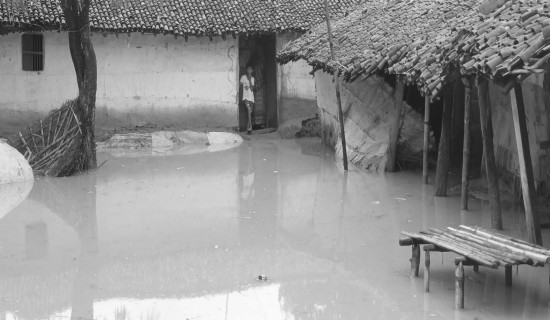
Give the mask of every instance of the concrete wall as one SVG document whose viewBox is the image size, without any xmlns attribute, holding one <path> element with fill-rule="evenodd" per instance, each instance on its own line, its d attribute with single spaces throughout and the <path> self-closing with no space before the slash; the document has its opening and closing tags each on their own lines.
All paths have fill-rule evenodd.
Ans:
<svg viewBox="0 0 550 320">
<path fill-rule="evenodd" d="M 365 80 L 357 80 L 351 83 L 341 82 L 341 99 L 345 122 L 345 130 L 348 160 L 362 168 L 372 171 L 384 170 L 387 159 L 387 155 L 389 136 L 389 125 L 394 109 L 393 89 L 378 77 L 372 77 Z M 315 74 L 315 80 L 317 91 L 317 99 L 322 129 L 322 139 L 328 145 L 334 148 L 338 157 L 342 157 L 341 141 L 337 110 L 335 84 L 332 76 L 318 70 Z M 416 112 L 404 102 L 403 109 L 403 116 L 399 143 L 403 151 L 405 147 L 412 153 L 422 152 L 422 116 Z"/>
<path fill-rule="evenodd" d="M 550 103 L 545 97 L 544 82 L 544 74 L 536 74 L 527 78 L 522 84 L 528 131 L 534 176 L 540 192 L 547 192 L 550 181 L 550 114 L 544 103 Z M 501 170 L 505 182 L 519 185 L 519 167 L 516 140 L 511 109 L 511 97 L 502 93 L 502 88 L 492 83 L 490 83 L 490 95 L 492 107 L 495 153 L 497 165 Z"/>
<path fill-rule="evenodd" d="M 232 38 L 223 39 L 191 38 L 187 42 L 182 38 L 136 34 L 120 36 L 93 34 L 93 41 L 98 63 L 97 124 L 98 131 L 127 128 L 133 130 L 136 126 L 155 125 L 159 127 L 216 127 L 231 128 L 238 126 L 237 106 L 238 41 Z M 44 116 L 49 111 L 60 106 L 62 102 L 77 95 L 75 75 L 69 52 L 67 33 L 44 32 L 45 54 L 45 67 L 43 72 L 23 72 L 21 65 L 21 34 L 11 34 L 0 37 L 0 85 L 4 93 L 0 97 L 0 135 L 16 131 L 29 122 Z"/>
<path fill-rule="evenodd" d="M 279 65 L 277 74 L 278 82 L 277 86 L 278 90 L 279 122 L 280 131 L 290 131 L 294 133 L 300 129 L 302 120 L 314 117 L 317 113 L 316 94 L 315 81 L 313 76 L 309 74 L 312 68 L 303 60 L 297 61 L 283 65 Z M 276 48 L 278 52 L 288 43 L 302 35 L 299 33 L 284 33 L 277 35 L 277 39 Z"/>
</svg>

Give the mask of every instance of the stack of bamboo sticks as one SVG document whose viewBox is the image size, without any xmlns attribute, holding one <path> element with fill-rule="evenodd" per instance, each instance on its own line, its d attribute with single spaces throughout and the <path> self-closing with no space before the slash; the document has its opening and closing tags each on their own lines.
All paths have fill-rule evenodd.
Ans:
<svg viewBox="0 0 550 320">
<path fill-rule="evenodd" d="M 68 101 L 59 109 L 52 111 L 45 119 L 31 125 L 27 129 L 22 132 L 20 131 L 16 140 L 13 145 L 18 151 L 22 153 L 36 174 L 49 175 L 57 175 L 67 163 L 63 160 L 70 158 L 70 154 L 75 148 L 82 133 L 81 128 L 81 124 L 73 108 L 76 101 Z"/>
<path fill-rule="evenodd" d="M 444 230 L 432 228 L 418 233 L 401 232 L 401 234 L 413 239 L 417 244 L 432 244 L 442 251 L 446 250 L 455 252 L 463 256 L 477 264 L 493 268 L 500 266 L 509 267 L 513 265 L 526 264 L 534 266 L 543 266 L 547 263 L 550 263 L 550 250 L 540 246 L 478 227 L 465 226 L 461 225 L 458 229 L 449 227 Z"/>
</svg>

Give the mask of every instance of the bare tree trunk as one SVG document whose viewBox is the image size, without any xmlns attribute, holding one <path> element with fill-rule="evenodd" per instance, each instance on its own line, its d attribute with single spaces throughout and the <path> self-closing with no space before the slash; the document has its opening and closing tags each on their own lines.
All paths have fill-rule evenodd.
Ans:
<svg viewBox="0 0 550 320">
<path fill-rule="evenodd" d="M 69 47 L 76 75 L 79 93 L 77 100 L 77 109 L 75 112 L 79 118 L 82 124 L 82 141 L 75 155 L 75 172 L 95 169 L 97 165 L 95 142 L 95 109 L 97 85 L 97 68 L 95 52 L 90 37 L 89 12 L 90 4 L 91 0 L 62 0 L 61 3 L 68 27 L 69 39 Z"/>
</svg>

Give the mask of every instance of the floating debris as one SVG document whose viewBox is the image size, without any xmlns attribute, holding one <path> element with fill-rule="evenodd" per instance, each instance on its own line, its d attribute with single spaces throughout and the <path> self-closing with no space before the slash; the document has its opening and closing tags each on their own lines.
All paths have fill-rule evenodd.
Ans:
<svg viewBox="0 0 550 320">
<path fill-rule="evenodd" d="M 259 276 L 258 274 L 257 280 L 263 282 L 268 281 L 268 279 L 266 275 L 260 274 Z"/>
</svg>

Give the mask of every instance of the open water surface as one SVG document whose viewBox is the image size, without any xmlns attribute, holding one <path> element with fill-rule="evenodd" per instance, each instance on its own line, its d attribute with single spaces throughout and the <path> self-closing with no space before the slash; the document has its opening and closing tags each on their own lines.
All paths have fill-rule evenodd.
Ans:
<svg viewBox="0 0 550 320">
<path fill-rule="evenodd" d="M 454 311 L 454 254 L 432 254 L 431 293 L 423 293 L 423 258 L 419 278 L 409 278 L 410 247 L 398 246 L 399 232 L 466 224 L 489 227 L 488 203 L 472 198 L 470 212 L 459 211 L 459 197 L 434 198 L 432 185 L 423 186 L 418 172 L 370 175 L 352 167 L 346 175 L 336 163 L 331 153 L 316 139 L 247 141 L 237 148 L 225 151 L 185 155 L 157 156 L 113 156 L 103 152 L 98 158 L 108 161 L 97 172 L 69 178 L 40 178 L 29 184 L 0 188 L 0 192 L 16 200 L 29 193 L 22 202 L 0 204 L 0 319 L 113 319 L 117 320 L 210 319 L 548 319 L 549 269 L 524 266 L 514 270 L 513 288 L 504 287 L 504 270 L 481 269 L 477 274 L 467 267 L 465 311 Z M 514 236 L 525 237 L 523 214 L 517 204 L 506 204 L 504 220 L 505 231 Z M 545 244 L 550 245 L 550 233 L 544 230 Z M 258 281 L 258 275 L 265 275 L 267 281 Z"/>
</svg>

